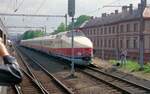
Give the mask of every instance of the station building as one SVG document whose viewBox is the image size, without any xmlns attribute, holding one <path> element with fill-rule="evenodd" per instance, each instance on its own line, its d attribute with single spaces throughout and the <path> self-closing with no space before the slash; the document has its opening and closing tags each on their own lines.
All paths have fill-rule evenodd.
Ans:
<svg viewBox="0 0 150 94">
<path fill-rule="evenodd" d="M 139 37 L 141 24 L 140 21 L 140 10 L 141 4 L 139 4 L 137 9 L 133 9 L 133 5 L 131 4 L 128 6 L 123 6 L 122 8 L 122 12 L 118 12 L 118 10 L 115 10 L 115 12 L 110 14 L 103 13 L 101 17 L 92 18 L 82 26 L 82 30 L 87 37 L 90 38 L 93 43 L 95 52 L 95 56 L 103 58 L 108 58 L 106 59 L 115 58 L 119 56 L 120 55 L 118 55 L 121 51 L 126 49 L 128 53 L 127 56 L 130 58 L 139 60 Z M 144 38 L 144 51 L 145 49 L 144 55 L 144 59 L 146 60 L 150 60 L 150 17 L 150 7 L 146 6 L 144 12 L 143 11 L 144 25 L 144 32 L 143 30 Z"/>
</svg>

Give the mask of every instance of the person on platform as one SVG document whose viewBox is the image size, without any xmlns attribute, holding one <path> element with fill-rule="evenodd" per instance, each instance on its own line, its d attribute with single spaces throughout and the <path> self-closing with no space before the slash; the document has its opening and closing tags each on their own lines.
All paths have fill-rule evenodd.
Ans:
<svg viewBox="0 0 150 94">
<path fill-rule="evenodd" d="M 121 62 L 121 66 L 126 65 L 127 61 L 126 56 L 127 58 L 127 50 L 125 49 L 124 51 L 123 49 L 120 55 Z"/>
<path fill-rule="evenodd" d="M 7 85 L 5 86 L 19 84 L 22 80 L 23 75 L 22 74 L 19 66 L 14 56 L 13 58 L 8 52 L 4 44 L 3 43 L 1 37 L 0 39 L 0 56 L 2 59 L 0 62 L 1 62 L 0 67 L 0 85 Z M 3 60 L 3 64 L 2 62 Z"/>
</svg>

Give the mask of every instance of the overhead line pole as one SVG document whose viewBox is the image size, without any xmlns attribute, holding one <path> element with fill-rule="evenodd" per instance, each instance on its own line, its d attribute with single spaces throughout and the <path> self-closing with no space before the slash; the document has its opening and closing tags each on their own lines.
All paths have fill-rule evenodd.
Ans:
<svg viewBox="0 0 150 94">
<path fill-rule="evenodd" d="M 141 67 L 140 68 L 142 71 L 144 68 L 144 32 L 143 34 L 145 25 L 143 14 L 144 11 L 147 3 L 147 0 L 141 0 L 141 4 L 140 13 L 140 30 L 139 43 L 139 58 L 140 56 L 139 61 Z"/>
<path fill-rule="evenodd" d="M 71 50 L 72 54 L 71 61 L 72 61 L 71 68 L 71 76 L 74 76 L 75 72 L 74 65 L 75 62 L 74 61 L 75 57 L 74 59 L 74 23 L 75 9 L 75 0 L 68 0 L 68 13 L 69 15 L 72 19 L 72 29 L 71 34 L 72 32 L 72 38 L 71 43 L 72 41 L 72 46 Z"/>
<path fill-rule="evenodd" d="M 67 14 L 65 14 L 65 19 L 66 31 L 68 29 L 67 26 L 67 20 L 68 22 L 67 18 Z"/>
</svg>

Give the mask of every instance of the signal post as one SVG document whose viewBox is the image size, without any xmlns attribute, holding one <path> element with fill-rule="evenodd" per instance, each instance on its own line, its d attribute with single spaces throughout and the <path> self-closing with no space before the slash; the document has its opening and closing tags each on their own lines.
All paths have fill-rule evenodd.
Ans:
<svg viewBox="0 0 150 94">
<path fill-rule="evenodd" d="M 68 14 L 71 18 L 72 16 L 72 32 L 71 30 L 72 34 L 72 55 L 71 62 L 72 60 L 71 69 L 71 76 L 74 76 L 75 72 L 74 65 L 74 23 L 75 9 L 75 0 L 68 0 Z"/>
</svg>

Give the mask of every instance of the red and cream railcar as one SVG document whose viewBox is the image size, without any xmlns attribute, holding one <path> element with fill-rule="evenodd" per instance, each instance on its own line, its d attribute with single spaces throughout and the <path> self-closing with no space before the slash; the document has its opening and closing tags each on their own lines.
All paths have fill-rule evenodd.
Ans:
<svg viewBox="0 0 150 94">
<path fill-rule="evenodd" d="M 46 53 L 52 55 L 66 59 L 72 61 L 70 60 L 74 60 L 75 64 L 84 65 L 90 65 L 88 64 L 92 63 L 93 51 L 93 45 L 91 41 L 91 40 L 84 36 L 82 32 L 75 32 L 74 30 L 74 59 L 70 58 L 72 57 L 72 40 L 71 42 L 72 37 L 71 36 L 71 32 L 66 32 L 60 33 L 56 35 L 53 35 L 42 37 L 32 39 L 24 40 L 21 41 L 21 45 L 27 47 L 35 49 Z"/>
</svg>

